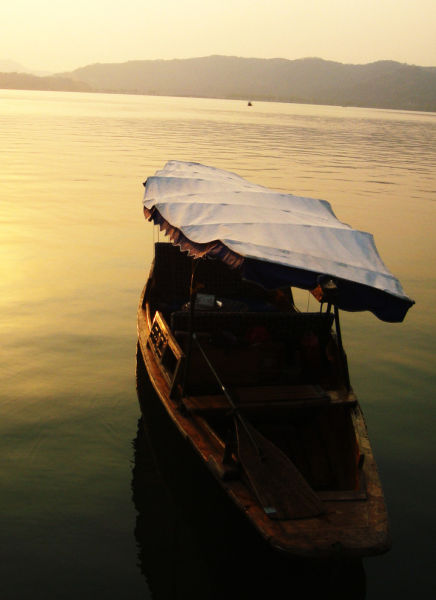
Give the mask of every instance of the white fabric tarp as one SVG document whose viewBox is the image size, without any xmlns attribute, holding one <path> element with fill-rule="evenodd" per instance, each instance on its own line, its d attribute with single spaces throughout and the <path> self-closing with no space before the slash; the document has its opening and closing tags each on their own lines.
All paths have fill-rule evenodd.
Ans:
<svg viewBox="0 0 436 600">
<path fill-rule="evenodd" d="M 338 220 L 328 202 L 274 191 L 247 181 L 236 174 L 195 163 L 171 161 L 153 176 L 148 178 L 145 185 L 144 206 L 145 215 L 166 229 L 174 241 L 195 255 L 204 254 L 209 245 L 211 255 L 221 258 L 233 266 L 258 265 L 249 272 L 266 273 L 270 264 L 269 278 L 273 281 L 276 266 L 280 283 L 310 288 L 315 286 L 319 276 L 327 275 L 343 281 L 371 288 L 391 297 L 394 304 L 399 307 L 403 304 L 404 313 L 401 318 L 395 315 L 379 315 L 373 306 L 365 306 L 360 299 L 355 306 L 344 297 L 343 308 L 350 310 L 370 310 L 385 320 L 401 320 L 413 302 L 405 295 L 400 283 L 388 270 L 380 258 L 371 234 L 355 230 Z M 378 295 L 377 305 L 386 304 L 387 300 Z M 357 298 L 360 293 L 354 289 L 351 294 Z M 262 282 L 263 275 L 253 276 Z"/>
</svg>

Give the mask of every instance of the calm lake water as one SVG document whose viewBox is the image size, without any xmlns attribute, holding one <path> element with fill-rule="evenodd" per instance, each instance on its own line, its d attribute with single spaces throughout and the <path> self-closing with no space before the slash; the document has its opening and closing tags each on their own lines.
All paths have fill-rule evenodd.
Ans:
<svg viewBox="0 0 436 600">
<path fill-rule="evenodd" d="M 247 572 L 256 576 L 257 598 L 295 597 L 295 568 L 270 560 L 255 570 L 216 541 L 215 511 L 194 510 L 201 523 L 198 529 L 172 489 L 177 477 L 163 483 L 165 468 L 155 466 L 159 450 L 150 446 L 138 421 L 140 414 L 136 389 L 136 307 L 152 256 L 153 229 L 142 217 L 142 181 L 170 159 L 191 160 L 231 170 L 263 186 L 329 200 L 339 219 L 373 234 L 382 258 L 416 303 L 402 324 L 384 324 L 369 314 L 343 314 L 343 333 L 354 387 L 361 401 L 382 478 L 391 521 L 393 549 L 385 556 L 365 560 L 366 596 L 360 572 L 353 579 L 356 590 L 346 598 L 434 598 L 435 482 L 435 385 L 436 115 L 396 111 L 259 103 L 250 108 L 242 101 L 11 91 L 0 90 L 0 332 L 1 374 L 0 387 L 1 559 L 0 596 L 6 600 L 96 598 L 127 599 L 220 598 L 244 597 Z M 228 567 L 238 564 L 240 579 L 233 588 L 225 586 Z M 156 439 L 164 443 L 163 456 L 177 452 L 163 432 Z M 341 573 L 345 583 L 351 572 Z M 328 576 L 317 570 L 317 579 Z M 217 585 L 216 573 L 224 574 Z"/>
</svg>

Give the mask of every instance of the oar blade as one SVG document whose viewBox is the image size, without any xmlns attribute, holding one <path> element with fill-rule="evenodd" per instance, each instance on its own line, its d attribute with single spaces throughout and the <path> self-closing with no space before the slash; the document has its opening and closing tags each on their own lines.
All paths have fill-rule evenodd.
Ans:
<svg viewBox="0 0 436 600">
<path fill-rule="evenodd" d="M 315 517 L 324 512 L 323 504 L 293 463 L 280 449 L 267 439 L 256 429 L 246 422 L 241 423 L 236 417 L 235 422 L 237 432 L 238 452 L 240 463 L 251 487 L 264 510 L 271 519 L 285 520 Z"/>
</svg>

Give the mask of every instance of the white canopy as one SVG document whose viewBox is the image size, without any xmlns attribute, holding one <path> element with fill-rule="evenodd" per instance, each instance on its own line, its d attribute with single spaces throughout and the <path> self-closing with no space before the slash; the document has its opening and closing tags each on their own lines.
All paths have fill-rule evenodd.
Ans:
<svg viewBox="0 0 436 600">
<path fill-rule="evenodd" d="M 328 202 L 277 192 L 249 182 L 233 173 L 195 163 L 169 161 L 164 168 L 148 179 L 145 185 L 144 208 L 145 215 L 166 230 L 173 241 L 196 256 L 210 255 L 220 258 L 232 266 L 242 268 L 244 276 L 270 287 L 293 285 L 308 289 L 315 288 L 321 276 L 329 275 L 337 280 L 339 291 L 338 305 L 348 310 L 371 310 L 383 320 L 394 321 L 402 320 L 413 302 L 404 293 L 399 281 L 389 272 L 379 256 L 371 234 L 355 230 L 338 220 Z"/>
</svg>

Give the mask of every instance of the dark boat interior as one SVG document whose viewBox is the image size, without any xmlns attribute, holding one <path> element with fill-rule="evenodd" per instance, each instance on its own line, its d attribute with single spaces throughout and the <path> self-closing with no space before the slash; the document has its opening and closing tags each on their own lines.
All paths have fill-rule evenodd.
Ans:
<svg viewBox="0 0 436 600">
<path fill-rule="evenodd" d="M 314 490 L 325 493 L 343 491 L 343 500 L 364 496 L 364 485 L 360 469 L 363 460 L 351 415 L 356 400 L 348 387 L 336 335 L 332 330 L 334 316 L 329 312 L 300 312 L 295 306 L 291 289 L 268 290 L 242 279 L 238 270 L 231 269 L 220 261 L 207 258 L 195 260 L 170 243 L 156 243 L 155 258 L 145 297 L 153 324 L 150 336 L 175 399 L 183 400 L 185 409 L 201 418 L 212 434 L 228 448 L 233 429 L 230 407 L 220 388 L 220 381 L 229 389 L 239 408 L 255 427 L 291 459 Z M 191 326 L 219 379 L 211 371 L 202 353 L 191 340 Z M 195 265 L 195 311 L 190 308 L 190 292 L 194 261 Z"/>
</svg>

